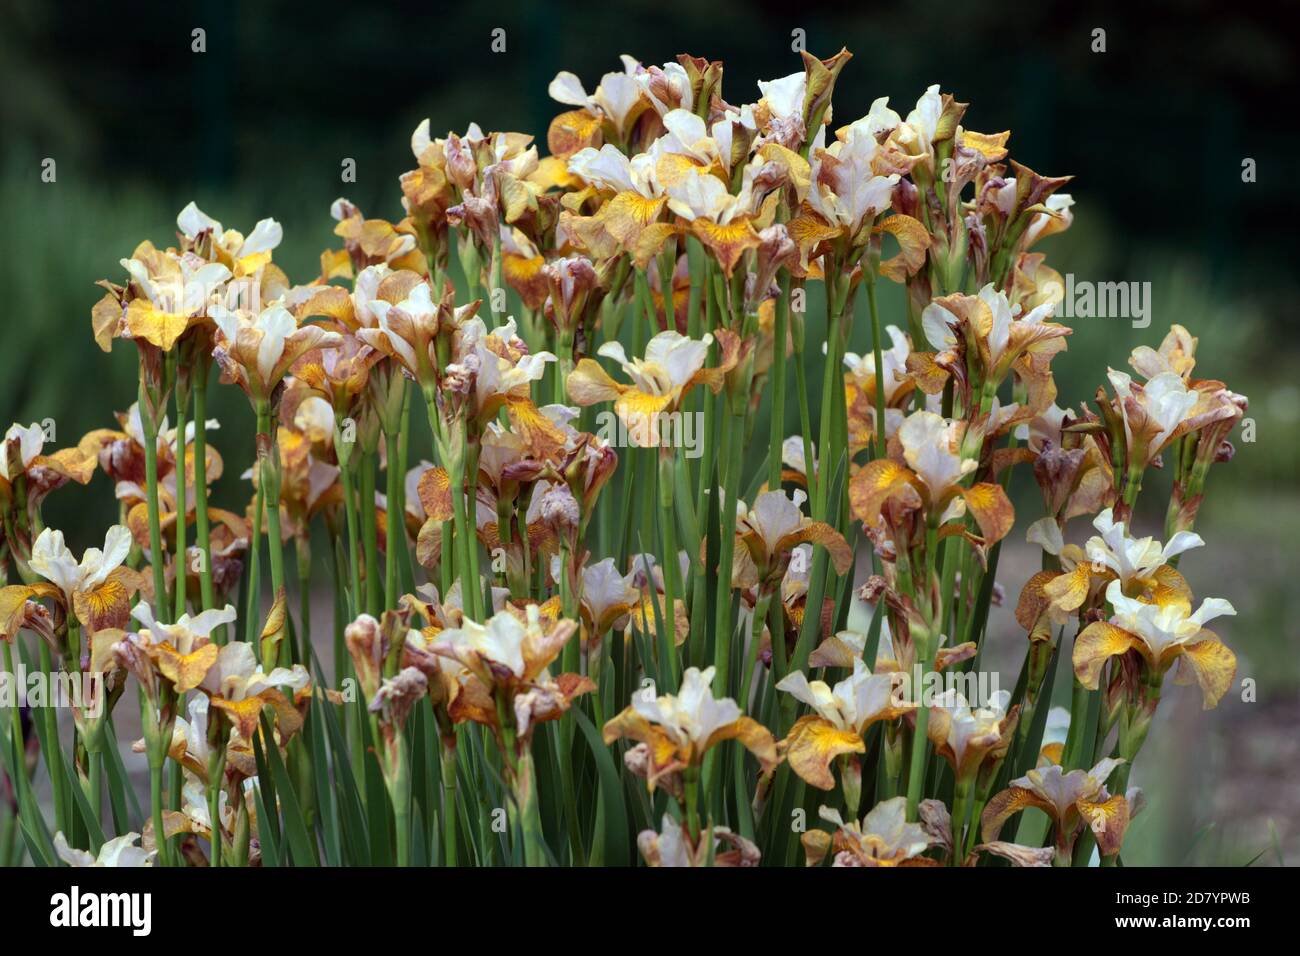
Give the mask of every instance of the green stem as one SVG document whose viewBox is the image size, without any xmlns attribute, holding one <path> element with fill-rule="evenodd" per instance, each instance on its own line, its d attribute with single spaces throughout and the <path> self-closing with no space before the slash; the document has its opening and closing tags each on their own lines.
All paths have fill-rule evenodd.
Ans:
<svg viewBox="0 0 1300 956">
<path fill-rule="evenodd" d="M 356 493 L 353 482 L 350 453 L 345 452 L 340 458 L 340 474 L 342 482 L 346 517 L 348 544 L 348 567 L 351 592 L 350 597 L 350 617 L 355 618 L 362 605 L 360 570 L 360 555 L 361 547 Z M 341 447 L 342 435 L 336 428 L 335 438 L 337 447 Z"/>
<path fill-rule="evenodd" d="M 374 456 L 363 454 L 360 461 L 361 482 L 360 487 L 360 506 L 364 546 L 364 555 L 366 574 L 366 595 L 365 606 L 368 613 L 377 618 L 382 611 L 382 596 L 377 547 L 377 521 L 375 509 L 375 473 Z"/>
<path fill-rule="evenodd" d="M 869 270 L 867 281 L 867 296 L 872 332 L 872 339 L 875 381 L 875 418 L 876 444 L 875 457 L 882 457 L 886 454 L 885 387 L 883 364 L 882 335 L 876 294 L 875 273 Z"/>
<path fill-rule="evenodd" d="M 44 706 L 40 708 L 40 714 L 45 730 L 45 738 L 42 742 L 43 756 L 50 781 L 57 825 L 59 829 L 66 833 L 70 831 L 70 820 L 65 776 L 63 772 L 63 753 L 60 745 L 57 712 L 52 701 L 46 701 Z M 54 686 L 57 678 L 51 650 L 48 641 L 38 640 L 40 666 L 50 686 Z M 16 738 L 21 760 L 21 732 Z"/>
<path fill-rule="evenodd" d="M 445 866 L 453 867 L 457 866 L 457 782 L 458 762 L 456 740 L 453 732 L 449 732 L 451 737 L 444 736 L 441 743 L 441 782 L 443 794 L 442 820 L 444 861 Z"/>
<path fill-rule="evenodd" d="M 773 390 L 771 408 L 768 469 L 768 490 L 779 490 L 781 481 L 786 383 L 786 362 L 785 345 L 788 335 L 791 278 L 788 270 L 782 270 L 780 278 L 781 292 L 776 304 L 772 369 Z M 811 467 L 811 461 L 807 461 L 805 467 Z"/>
<path fill-rule="evenodd" d="M 260 481 L 255 496 L 252 526 L 248 554 L 247 589 L 244 626 L 245 641 L 254 645 L 255 654 L 260 656 L 259 625 L 261 575 L 260 562 L 260 545 L 262 533 L 262 517 L 264 510 L 265 490 Z"/>
<path fill-rule="evenodd" d="M 400 511 L 401 485 L 399 438 L 397 434 L 385 433 L 387 463 L 386 478 L 386 540 L 385 563 L 385 609 L 395 608 L 397 599 L 398 548 L 404 546 L 405 536 L 403 517 Z"/>
<path fill-rule="evenodd" d="M 411 820 L 411 802 L 412 796 L 409 761 L 404 733 L 398 730 L 396 742 L 397 747 L 395 777 L 392 788 L 392 798 L 395 822 L 397 866 L 409 868 L 412 839 Z"/>
<path fill-rule="evenodd" d="M 660 506 L 663 541 L 664 627 L 666 638 L 662 652 L 663 666 L 659 674 L 666 693 L 674 693 L 677 687 L 678 662 L 677 657 L 675 607 L 679 589 L 678 584 L 679 566 L 675 533 L 673 456 L 661 449 L 658 465 L 659 477 L 658 501 Z"/>
<path fill-rule="evenodd" d="M 175 457 L 176 461 L 176 501 L 174 569 L 175 573 L 175 606 L 174 617 L 178 620 L 186 613 L 187 601 L 187 579 L 188 563 L 186 558 L 187 518 L 186 460 L 187 454 L 186 435 L 189 406 L 188 389 L 178 384 L 175 393 L 177 417 Z"/>
<path fill-rule="evenodd" d="M 142 380 L 139 390 L 138 402 L 144 442 L 146 481 L 146 491 L 152 572 L 154 587 L 154 612 L 156 621 L 165 622 L 169 619 L 166 598 L 165 562 L 161 532 L 158 487 L 157 441 L 158 425 L 151 411 L 147 391 Z"/>
<path fill-rule="evenodd" d="M 201 553 L 200 580 L 200 598 L 203 611 L 215 606 L 215 594 L 211 555 L 206 462 L 206 423 L 208 366 L 206 358 L 200 358 L 194 368 L 194 417 L 195 426 L 194 449 L 195 458 L 194 471 L 195 477 L 196 543 Z M 222 625 L 219 635 L 215 635 L 218 643 L 223 642 L 225 629 Z"/>
<path fill-rule="evenodd" d="M 279 454 L 274 427 L 274 422 L 268 406 L 258 408 L 258 434 L 267 436 L 266 452 L 261 462 L 261 483 L 263 487 L 273 595 L 278 596 L 285 586 L 284 554 L 280 518 L 280 471 Z M 267 667 L 275 662 L 263 662 Z"/>
</svg>

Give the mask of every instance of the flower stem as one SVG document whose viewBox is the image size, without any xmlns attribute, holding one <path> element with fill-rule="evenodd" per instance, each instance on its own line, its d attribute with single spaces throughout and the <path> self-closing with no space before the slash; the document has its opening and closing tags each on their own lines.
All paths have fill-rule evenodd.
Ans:
<svg viewBox="0 0 1300 956">
<path fill-rule="evenodd" d="M 401 485 L 399 435 L 385 432 L 387 462 L 386 477 L 386 538 L 385 561 L 385 609 L 396 608 L 398 584 L 398 549 L 406 539 L 401 510 Z"/>
<path fill-rule="evenodd" d="M 201 553 L 201 565 L 199 570 L 201 606 L 205 610 L 213 608 L 215 603 L 213 571 L 211 564 L 210 523 L 208 513 L 208 495 L 206 465 L 206 421 L 208 366 L 206 358 L 200 358 L 194 368 L 194 456 L 196 527 L 196 543 Z M 219 628 L 218 643 L 222 642 L 225 630 L 224 625 Z"/>
<path fill-rule="evenodd" d="M 178 384 L 175 391 L 177 418 L 175 450 L 176 502 L 174 567 L 175 575 L 175 607 L 174 616 L 178 621 L 187 611 L 187 578 L 188 564 L 186 554 L 187 526 L 186 435 L 189 406 L 189 388 Z"/>
<path fill-rule="evenodd" d="M 340 456 L 340 475 L 342 482 L 347 527 L 349 584 L 351 589 L 349 610 L 351 618 L 355 618 L 361 607 L 362 600 L 359 561 L 361 547 L 356 493 L 353 481 L 350 453 L 346 452 Z M 341 447 L 342 435 L 336 427 L 335 439 L 337 447 Z"/>
<path fill-rule="evenodd" d="M 284 558 L 280 519 L 280 464 L 273 417 L 267 407 L 260 407 L 258 411 L 258 426 L 259 436 L 265 435 L 264 456 L 261 461 L 261 484 L 263 488 L 273 594 L 278 596 L 285 585 Z M 275 662 L 264 662 L 268 667 Z"/>
<path fill-rule="evenodd" d="M 444 733 L 441 744 L 441 782 L 443 793 L 442 824 L 443 830 L 443 857 L 445 866 L 457 867 L 457 842 L 458 838 L 457 817 L 457 782 L 458 762 L 455 732 L 449 730 Z"/>
<path fill-rule="evenodd" d="M 139 388 L 138 403 L 144 440 L 146 483 L 146 494 L 150 543 L 150 552 L 154 590 L 154 612 L 156 621 L 165 622 L 169 619 L 166 598 L 167 594 L 159 509 L 157 449 L 158 424 L 152 412 L 146 388 L 142 380 Z"/>
<path fill-rule="evenodd" d="M 365 608 L 368 613 L 377 617 L 382 611 L 382 597 L 377 546 L 377 520 L 375 508 L 375 473 L 374 456 L 363 454 L 360 461 L 360 506 L 364 546 L 364 557 L 366 573 L 366 593 Z"/>
</svg>

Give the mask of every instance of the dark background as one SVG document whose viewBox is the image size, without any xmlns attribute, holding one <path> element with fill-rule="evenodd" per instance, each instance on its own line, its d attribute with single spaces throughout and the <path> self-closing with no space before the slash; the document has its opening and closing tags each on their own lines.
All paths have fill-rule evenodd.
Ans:
<svg viewBox="0 0 1300 956">
<path fill-rule="evenodd" d="M 685 52 L 725 61 L 724 97 L 737 104 L 758 98 L 755 82 L 799 70 L 790 32 L 800 27 L 817 55 L 853 50 L 834 97 L 836 125 L 851 121 L 881 94 L 903 115 L 930 82 L 972 104 L 964 124 L 985 133 L 1010 128 L 1012 156 L 1043 174 L 1074 174 L 1075 227 L 1041 247 L 1055 268 L 1083 279 L 1152 282 L 1155 319 L 1144 331 L 1118 320 L 1076 320 L 1068 352 L 1055 363 L 1062 405 L 1079 406 L 1138 343 L 1157 344 L 1171 322 L 1182 322 L 1201 338 L 1198 371 L 1250 396 L 1259 439 L 1214 473 L 1198 529 L 1211 544 L 1182 563 L 1197 593 L 1229 596 L 1241 614 L 1219 630 L 1260 686 L 1258 705 L 1227 699 L 1204 718 L 1193 694 L 1174 693 L 1143 759 L 1152 806 L 1131 831 L 1133 861 L 1243 863 L 1262 852 L 1274 863 L 1299 853 L 1300 712 L 1295 541 L 1300 532 L 1296 314 L 1297 194 L 1296 78 L 1300 49 L 1293 4 L 1177 3 L 1032 5 L 1018 2 L 737 3 L 675 0 L 498 5 L 237 2 L 72 4 L 0 0 L 0 415 L 7 421 L 56 420 L 61 447 L 131 404 L 136 360 L 127 348 L 104 357 L 89 337 L 95 279 L 122 275 L 118 262 L 141 240 L 172 241 L 175 213 L 191 199 L 224 224 L 246 231 L 264 215 L 282 221 L 286 239 L 275 257 L 299 283 L 315 275 L 320 250 L 335 244 L 328 204 L 344 194 L 372 216 L 400 217 L 397 175 L 412 166 L 409 133 L 427 115 L 435 135 L 469 125 L 544 133 L 556 111 L 545 86 L 560 68 L 577 72 L 590 92 L 624 52 L 653 65 Z M 224 428 L 212 438 L 228 459 L 216 504 L 242 509 L 239 475 L 251 459 L 251 417 L 239 392 L 220 388 L 212 405 Z M 116 510 L 102 477 L 88 491 L 56 493 L 45 513 L 77 549 L 98 540 Z M 1038 558 L 1015 534 L 1003 557 L 1003 580 L 1013 600 Z M 1152 478 L 1140 530 L 1158 535 L 1168 488 Z M 1022 648 L 1008 614 L 1000 640 L 1017 663 Z M 339 182 L 344 158 L 356 159 L 358 182 Z M 57 161 L 57 182 L 41 183 L 41 160 Z M 491 31 L 505 28 L 507 52 L 491 53 Z M 207 53 L 190 51 L 195 27 L 206 29 Z M 1257 160 L 1257 182 L 1242 183 L 1242 160 Z M 1106 53 L 1092 53 L 1092 30 L 1106 30 Z M 1017 487 L 1016 500 L 1034 506 L 1032 488 Z M 869 348 L 860 324 L 851 348 Z M 809 374 L 815 403 L 823 370 Z"/>
</svg>

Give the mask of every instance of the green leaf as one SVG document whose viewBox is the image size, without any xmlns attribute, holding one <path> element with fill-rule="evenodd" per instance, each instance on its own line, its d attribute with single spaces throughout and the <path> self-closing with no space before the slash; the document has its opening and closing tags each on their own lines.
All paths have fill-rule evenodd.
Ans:
<svg viewBox="0 0 1300 956">
<path fill-rule="evenodd" d="M 91 806 L 76 774 L 68 763 L 64 762 L 63 768 L 68 788 L 76 808 L 89 836 L 91 852 L 96 854 L 105 841 L 105 837 L 98 819 L 98 814 Z"/>
<path fill-rule="evenodd" d="M 321 725 L 323 719 L 318 713 L 318 708 L 330 706 L 326 699 L 314 699 L 307 716 L 305 731 L 312 751 L 312 767 L 316 791 L 319 802 L 319 812 L 326 863 L 330 866 L 339 866 L 343 864 L 340 838 L 338 809 L 329 770 L 324 732 Z"/>
<path fill-rule="evenodd" d="M 310 834 L 293 784 L 277 746 L 262 748 L 265 759 L 270 768 L 279 800 L 283 825 L 293 863 L 298 866 L 318 867 L 315 841 Z M 274 740 L 274 731 L 270 721 L 264 714 L 262 718 L 263 736 L 266 740 Z"/>
<path fill-rule="evenodd" d="M 599 732 L 587 717 L 580 709 L 574 708 L 571 712 L 588 743 L 594 758 L 600 782 L 600 798 L 604 808 L 606 865 L 632 865 L 634 861 L 631 855 L 626 809 L 623 799 L 621 779 L 608 748 L 604 743 Z"/>
</svg>

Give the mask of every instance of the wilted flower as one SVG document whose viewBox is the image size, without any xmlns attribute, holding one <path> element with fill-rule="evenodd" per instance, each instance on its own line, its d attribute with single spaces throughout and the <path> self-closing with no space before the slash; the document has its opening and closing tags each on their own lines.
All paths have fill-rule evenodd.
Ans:
<svg viewBox="0 0 1300 956">
<path fill-rule="evenodd" d="M 102 846 L 97 856 L 86 851 L 70 847 L 63 833 L 59 830 L 54 837 L 54 846 L 57 856 L 67 865 L 74 868 L 97 867 L 120 867 L 124 868 L 152 866 L 157 851 L 146 851 L 135 845 L 140 838 L 139 832 L 131 832 L 105 842 Z"/>
<path fill-rule="evenodd" d="M 467 619 L 460 627 L 440 631 L 431 648 L 436 654 L 457 661 L 476 679 L 478 687 L 464 686 L 452 709 L 452 717 L 470 719 L 501 731 L 491 696 L 499 692 L 510 706 L 519 740 L 527 741 L 536 722 L 558 719 L 569 707 L 574 698 L 593 689 L 591 680 L 572 673 L 551 678 L 546 670 L 578 628 L 575 622 L 567 620 L 543 620 L 538 605 L 529 605 L 523 617 L 508 610 L 494 614 L 484 625 Z"/>
<path fill-rule="evenodd" d="M 1107 757 L 1090 770 L 1078 769 L 1066 772 L 1057 764 L 1030 770 L 1025 776 L 1012 781 L 1009 788 L 993 796 L 984 809 L 981 820 L 982 838 L 987 843 L 994 840 L 1006 820 L 1016 813 L 1031 807 L 1042 810 L 1053 822 L 1058 864 L 1068 865 L 1075 841 L 1083 824 L 1087 824 L 1096 836 L 1102 856 L 1111 856 L 1119 851 L 1129 821 L 1140 805 L 1140 791 L 1132 790 L 1126 795 L 1110 795 L 1105 786 L 1108 777 L 1125 760 Z"/>
<path fill-rule="evenodd" d="M 844 538 L 828 524 L 812 520 L 802 513 L 801 506 L 806 499 L 804 492 L 796 489 L 790 497 L 780 490 L 765 491 L 756 498 L 752 510 L 737 501 L 736 532 L 743 547 L 736 550 L 736 567 L 733 571 L 733 583 L 749 586 L 756 583 L 765 589 L 774 589 L 784 575 L 793 550 L 803 543 L 821 545 L 830 554 L 837 575 L 846 573 L 852 563 L 852 552 Z"/>
<path fill-rule="evenodd" d="M 882 720 L 892 720 L 914 709 L 915 705 L 898 700 L 896 675 L 888 673 L 873 674 L 859 657 L 854 663 L 852 675 L 831 687 L 819 680 L 809 681 L 802 672 L 792 672 L 775 685 L 812 708 L 814 713 L 799 718 L 779 746 L 790 762 L 792 769 L 805 781 L 824 790 L 832 789 L 834 782 L 828 766 L 840 754 L 865 753 L 864 733 L 872 723 Z"/>
<path fill-rule="evenodd" d="M 1209 598 L 1193 613 L 1189 595 L 1179 592 L 1160 591 L 1151 602 L 1125 596 L 1120 580 L 1107 586 L 1106 597 L 1116 613 L 1109 621 L 1095 621 L 1076 637 L 1073 654 L 1074 672 L 1085 687 L 1096 689 L 1102 666 L 1110 659 L 1134 651 L 1138 653 L 1154 678 L 1158 679 L 1177 661 L 1180 665 L 1180 677 L 1189 682 L 1193 680 L 1200 686 L 1205 710 L 1214 707 L 1230 686 L 1236 667 L 1236 656 L 1215 635 L 1204 628 L 1205 623 L 1217 617 L 1236 613 L 1231 604 L 1221 598 Z"/>
<path fill-rule="evenodd" d="M 753 842 L 721 826 L 702 831 L 698 840 L 693 840 L 687 827 L 666 813 L 663 818 L 660 832 L 645 830 L 638 835 L 638 848 L 648 867 L 749 867 L 758 865 L 760 858 L 759 849 Z"/>
<path fill-rule="evenodd" d="M 1019 705 L 1008 708 L 1010 693 L 1004 690 L 996 692 L 983 707 L 972 707 L 963 696 L 954 689 L 947 689 L 930 708 L 930 717 L 927 730 L 931 741 L 939 754 L 949 761 L 958 779 L 970 779 L 990 757 L 996 761 L 1006 753 L 1016 726 Z"/>
<path fill-rule="evenodd" d="M 260 716 L 264 707 L 270 706 L 275 710 L 278 729 L 285 740 L 302 726 L 302 717 L 291 700 L 284 696 L 281 687 L 296 692 L 304 690 L 310 682 L 310 677 L 302 665 L 296 664 L 289 668 L 275 668 L 268 673 L 257 662 L 252 645 L 242 642 L 232 642 L 220 647 L 217 658 L 198 686 L 209 697 L 211 706 L 220 710 L 245 739 L 251 740 L 258 731 Z"/>
<path fill-rule="evenodd" d="M 855 515 L 869 526 L 875 524 L 886 502 L 896 497 L 905 502 L 914 501 L 928 514 L 938 516 L 941 523 L 961 515 L 963 511 L 951 507 L 959 497 L 979 525 L 986 547 L 999 540 L 1010 530 L 1014 520 L 1013 508 L 1001 486 L 990 482 L 977 483 L 968 487 L 960 483 L 964 477 L 977 469 L 978 462 L 961 456 L 958 449 L 963 431 L 963 423 L 946 421 L 942 416 L 928 411 L 916 411 L 905 419 L 897 432 L 905 464 L 893 457 L 876 459 L 859 469 L 850 480 L 849 496 Z"/>
<path fill-rule="evenodd" d="M 626 736 L 650 747 L 650 763 L 647 781 L 652 791 L 660 777 L 700 766 L 709 748 L 727 740 L 737 740 L 754 754 L 764 772 L 771 770 L 777 763 L 775 740 L 767 729 L 742 713 L 736 702 L 728 698 L 714 698 L 710 686 L 716 672 L 712 666 L 702 671 L 693 667 L 685 671 L 679 693 L 655 697 L 653 688 L 634 693 L 630 706 L 606 723 L 603 733 L 606 744 Z"/>
<path fill-rule="evenodd" d="M 103 628 L 120 627 L 125 624 L 130 609 L 129 600 L 138 583 L 135 572 L 123 566 L 131 548 L 131 533 L 123 525 L 113 525 L 106 534 L 103 549 L 88 547 L 79 563 L 65 544 L 62 532 L 48 528 L 40 534 L 33 545 L 30 563 L 32 570 L 58 587 L 64 607 L 75 612 L 79 620 L 93 631 Z"/>
<path fill-rule="evenodd" d="M 833 867 L 888 867 L 904 865 L 933 865 L 933 861 L 921 856 L 934 841 L 921 824 L 907 821 L 906 797 L 894 797 L 878 804 L 858 823 L 855 819 L 845 823 L 837 810 L 823 806 L 819 810 L 820 817 L 836 826 L 835 831 L 810 830 L 801 836 L 808 866 L 818 866 L 829 852 L 834 850 Z"/>
<path fill-rule="evenodd" d="M 243 309 L 234 310 L 214 306 L 212 317 L 217 327 L 216 347 L 213 354 L 226 380 L 240 386 L 254 402 L 268 401 L 295 361 L 311 349 L 337 346 L 341 341 L 340 336 L 315 325 L 301 325 L 284 305 L 272 303 L 255 314 Z"/>
<path fill-rule="evenodd" d="M 614 381 L 594 359 L 583 359 L 568 377 L 567 386 L 570 397 L 580 406 L 592 405 L 602 401 L 613 401 L 615 411 L 634 443 L 640 447 L 659 447 L 665 436 L 661 432 L 670 414 L 677 411 L 686 394 L 698 384 L 705 384 L 716 394 L 722 386 L 726 374 L 737 362 L 740 341 L 731 333 L 720 328 L 716 334 L 721 354 L 721 364 L 715 368 L 704 368 L 709 346 L 716 336 L 707 333 L 701 340 L 691 339 L 672 330 L 659 333 L 647 344 L 645 358 L 628 360 L 619 342 L 609 342 L 599 348 L 599 354 L 617 362 L 632 381 L 633 385 L 623 385 Z"/>
</svg>

